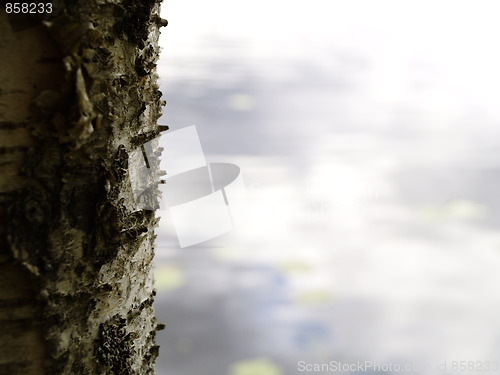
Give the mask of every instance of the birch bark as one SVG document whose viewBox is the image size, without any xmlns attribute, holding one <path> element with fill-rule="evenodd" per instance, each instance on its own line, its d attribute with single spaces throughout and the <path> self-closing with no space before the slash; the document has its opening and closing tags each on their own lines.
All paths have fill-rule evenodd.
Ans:
<svg viewBox="0 0 500 375">
<path fill-rule="evenodd" d="M 153 305 L 154 292 L 152 266 L 156 219 L 153 210 L 138 209 L 130 184 L 128 153 L 159 134 L 157 123 L 161 105 L 156 73 L 159 27 L 166 22 L 159 18 L 159 0 L 53 0 L 53 12 L 32 18 L 11 15 L 1 8 L 0 20 L 0 374 L 114 374 L 118 375 L 151 374 L 158 351 L 154 341 L 155 333 L 161 326 L 155 319 Z"/>
</svg>

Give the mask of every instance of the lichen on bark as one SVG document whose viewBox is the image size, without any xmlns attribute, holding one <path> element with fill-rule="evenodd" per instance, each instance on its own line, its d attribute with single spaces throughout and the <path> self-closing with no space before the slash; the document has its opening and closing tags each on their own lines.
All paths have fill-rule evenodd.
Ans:
<svg viewBox="0 0 500 375">
<path fill-rule="evenodd" d="M 54 13 L 25 27 L 15 27 L 15 17 L 0 16 L 0 48 L 8 53 L 1 59 L 0 122 L 0 329 L 0 374 L 151 374 L 158 349 L 154 341 L 157 325 L 153 307 L 154 292 L 152 266 L 157 218 L 152 210 L 138 209 L 131 186 L 128 156 L 145 139 L 151 139 L 159 135 L 160 93 L 157 83 L 156 66 L 160 20 L 158 0 L 54 0 Z"/>
</svg>

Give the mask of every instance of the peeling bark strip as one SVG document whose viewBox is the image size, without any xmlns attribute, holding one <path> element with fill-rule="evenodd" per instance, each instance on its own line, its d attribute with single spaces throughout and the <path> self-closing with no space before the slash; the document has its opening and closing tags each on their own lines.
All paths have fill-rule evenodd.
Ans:
<svg viewBox="0 0 500 375">
<path fill-rule="evenodd" d="M 20 20 L 0 9 L 0 250 L 0 374 L 51 374 L 111 374 L 120 375 L 151 374 L 158 349 L 154 342 L 155 332 L 163 327 L 156 322 L 153 307 L 154 290 L 152 268 L 154 231 L 157 221 L 153 211 L 137 210 L 130 182 L 128 156 L 144 140 L 151 140 L 163 129 L 156 125 L 161 105 L 156 73 L 159 27 L 167 24 L 159 18 L 159 0 L 52 0 L 53 13 Z"/>
</svg>

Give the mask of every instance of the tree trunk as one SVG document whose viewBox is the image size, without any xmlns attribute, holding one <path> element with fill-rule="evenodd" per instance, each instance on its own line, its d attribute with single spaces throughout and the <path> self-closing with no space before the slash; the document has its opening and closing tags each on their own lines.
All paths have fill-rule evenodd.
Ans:
<svg viewBox="0 0 500 375">
<path fill-rule="evenodd" d="M 153 302 L 154 291 L 152 269 L 155 217 L 153 207 L 139 208 L 132 187 L 129 169 L 128 155 L 143 144 L 159 135 L 160 96 L 155 69 L 158 52 L 159 26 L 167 22 L 159 18 L 159 0 L 53 0 L 51 13 L 46 9 L 36 16 L 8 13 L 3 2 L 0 17 L 0 367 L 0 374 L 118 374 L 151 374 L 158 349 L 154 342 L 155 331 L 161 328 L 154 317 Z M 154 163 L 150 167 L 156 174 L 158 165 Z"/>
</svg>

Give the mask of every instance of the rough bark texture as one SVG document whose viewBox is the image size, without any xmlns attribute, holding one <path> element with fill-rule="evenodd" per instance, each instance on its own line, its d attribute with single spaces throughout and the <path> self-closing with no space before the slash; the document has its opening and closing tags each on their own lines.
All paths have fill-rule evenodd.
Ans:
<svg viewBox="0 0 500 375">
<path fill-rule="evenodd" d="M 2 8 L 0 16 L 0 366 L 0 374 L 151 374 L 158 349 L 153 340 L 158 327 L 152 306 L 154 293 L 152 267 L 155 218 L 154 211 L 137 209 L 130 181 L 128 154 L 145 142 L 157 136 L 161 94 L 156 83 L 155 65 L 158 54 L 157 40 L 162 20 L 158 17 L 159 0 L 53 0 L 53 12 L 38 19 L 8 17 Z"/>
</svg>

